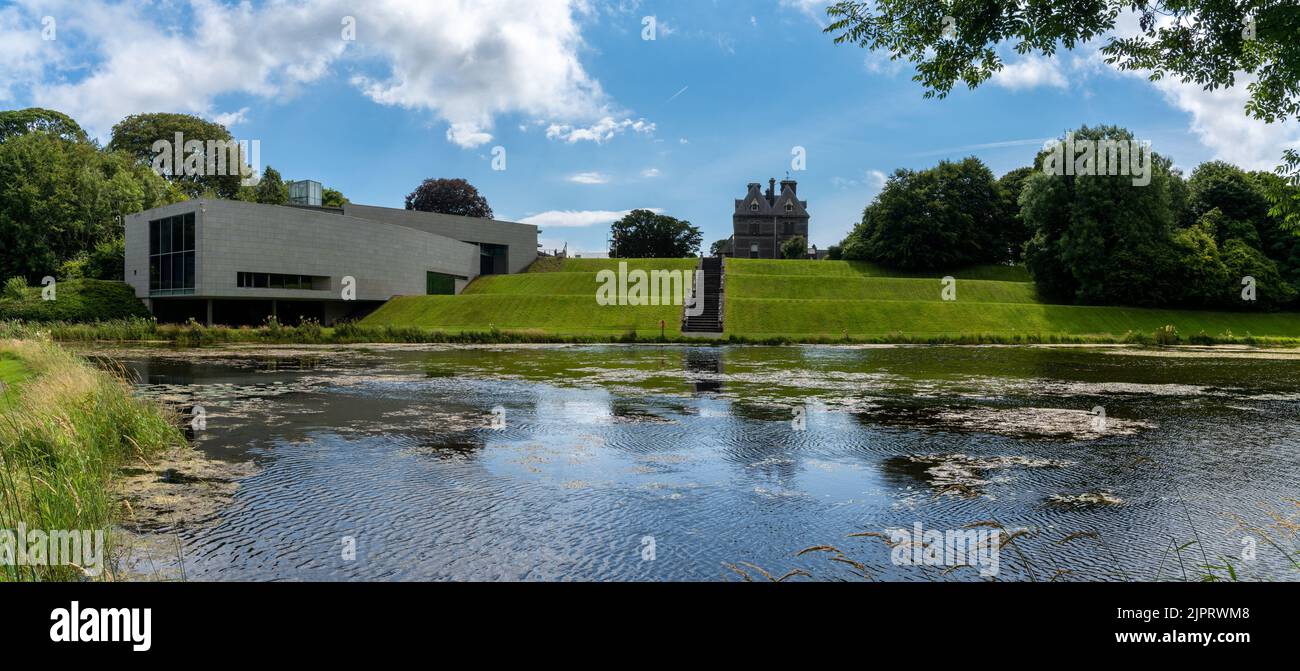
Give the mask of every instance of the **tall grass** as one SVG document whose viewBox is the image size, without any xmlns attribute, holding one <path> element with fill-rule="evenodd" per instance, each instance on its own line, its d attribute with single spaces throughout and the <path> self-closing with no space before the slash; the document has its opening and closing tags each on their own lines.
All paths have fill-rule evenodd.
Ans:
<svg viewBox="0 0 1300 671">
<path fill-rule="evenodd" d="M 133 396 L 123 378 L 97 369 L 51 342 L 31 340 L 0 340 L 0 350 L 22 362 L 26 376 L 8 387 L 0 402 L 0 528 L 15 530 L 20 522 L 30 530 L 108 530 L 119 509 L 112 482 L 115 471 L 131 457 L 146 457 L 184 440 L 174 418 L 159 406 Z M 76 580 L 84 576 L 75 566 L 0 566 L 0 581 Z"/>
</svg>

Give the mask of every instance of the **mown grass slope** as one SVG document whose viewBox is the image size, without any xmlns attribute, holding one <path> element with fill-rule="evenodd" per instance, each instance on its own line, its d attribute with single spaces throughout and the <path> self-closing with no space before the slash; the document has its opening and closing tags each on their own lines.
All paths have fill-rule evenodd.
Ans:
<svg viewBox="0 0 1300 671">
<path fill-rule="evenodd" d="M 665 323 L 664 334 L 670 336 L 680 335 L 681 305 L 638 306 L 603 306 L 596 303 L 599 270 L 617 270 L 619 261 L 603 259 L 542 259 L 525 274 L 485 276 L 475 279 L 460 296 L 411 296 L 393 298 L 361 322 L 363 326 L 413 326 L 450 332 L 503 330 L 570 336 L 595 335 L 619 335 L 634 331 L 643 336 L 658 336 L 660 319 Z M 695 268 L 698 261 L 694 259 L 627 259 L 628 270 L 685 270 Z"/>
<path fill-rule="evenodd" d="M 854 262 L 729 259 L 727 263 L 726 332 L 750 338 L 785 336 L 797 338 L 878 338 L 897 334 L 918 337 L 972 334 L 1015 335 L 1123 336 L 1130 332 L 1148 334 L 1170 323 L 1184 336 L 1227 334 L 1282 337 L 1300 337 L 1300 315 L 1288 313 L 1210 312 L 1043 304 L 1022 267 L 987 266 L 933 273 L 927 277 L 891 277 L 876 265 Z M 956 301 L 943 301 L 941 276 L 956 278 Z"/>
</svg>

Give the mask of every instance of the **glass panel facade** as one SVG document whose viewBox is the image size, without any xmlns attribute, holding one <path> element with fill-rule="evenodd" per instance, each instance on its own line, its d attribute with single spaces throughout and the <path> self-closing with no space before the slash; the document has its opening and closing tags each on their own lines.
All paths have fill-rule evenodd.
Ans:
<svg viewBox="0 0 1300 671">
<path fill-rule="evenodd" d="M 156 296 L 193 294 L 195 287 L 195 214 L 191 212 L 149 222 L 150 247 L 149 271 L 150 295 Z"/>
<path fill-rule="evenodd" d="M 237 286 L 241 288 L 274 289 L 330 290 L 330 278 L 326 276 L 314 276 L 290 274 L 244 272 L 237 272 Z"/>
</svg>

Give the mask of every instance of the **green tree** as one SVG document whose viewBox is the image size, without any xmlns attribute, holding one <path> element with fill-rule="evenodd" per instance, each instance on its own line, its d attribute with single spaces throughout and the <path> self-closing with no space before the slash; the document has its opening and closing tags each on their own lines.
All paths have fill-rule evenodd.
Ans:
<svg viewBox="0 0 1300 671">
<path fill-rule="evenodd" d="M 683 220 L 643 209 L 636 209 L 611 225 L 611 239 L 610 256 L 620 258 L 674 258 L 693 257 L 698 254 L 702 240 L 702 234 L 698 228 Z"/>
<path fill-rule="evenodd" d="M 1263 223 L 1268 216 L 1270 204 L 1266 194 L 1259 184 L 1240 168 L 1222 161 L 1211 161 L 1200 165 L 1194 169 L 1188 181 L 1189 213 L 1197 221 L 1212 209 L 1219 209 L 1226 218 L 1249 224 L 1252 228 Z"/>
<path fill-rule="evenodd" d="M 1004 239 L 1005 243 L 1010 250 L 1010 258 L 1015 261 L 1022 258 L 1024 245 L 1032 236 L 1034 231 L 1025 223 L 1021 215 L 1019 199 L 1025 183 L 1034 172 L 1032 167 L 1026 166 L 1008 172 L 997 180 L 1002 192 L 1003 202 L 1000 215 L 1002 220 L 1001 227 L 1005 232 Z"/>
<path fill-rule="evenodd" d="M 233 160 L 229 148 L 234 139 L 225 126 L 192 115 L 168 113 L 130 115 L 114 126 L 107 148 L 112 151 L 123 151 L 142 163 L 152 167 L 159 154 L 154 143 L 166 141 L 168 148 L 175 144 L 179 132 L 185 145 L 195 140 L 201 144 L 197 170 L 186 171 L 184 163 L 171 165 L 171 174 L 166 177 L 189 197 L 197 197 L 210 190 L 220 198 L 237 198 L 240 190 L 240 170 L 247 160 L 235 145 Z M 217 162 L 216 153 L 222 152 L 224 146 L 224 170 Z M 189 157 L 192 153 L 181 146 L 182 157 Z M 215 150 L 209 168 L 209 147 Z M 219 147 L 209 143 L 223 143 Z"/>
<path fill-rule="evenodd" d="M 1130 175 L 1077 175 L 1055 174 L 1046 163 L 1053 153 L 1045 151 L 1036 156 L 1036 173 L 1026 181 L 1021 198 L 1023 219 L 1036 232 L 1025 248 L 1026 265 L 1035 279 L 1041 294 L 1051 299 L 1088 304 L 1162 305 L 1174 299 L 1167 281 L 1176 256 L 1171 246 L 1173 223 L 1169 184 L 1171 162 L 1152 152 L 1150 160 L 1150 182 L 1144 186 L 1135 185 Z M 1134 138 L 1129 131 L 1114 127 L 1084 128 L 1074 132 L 1076 141 L 1129 141 Z"/>
<path fill-rule="evenodd" d="M 413 210 L 489 219 L 493 217 L 493 212 L 487 201 L 472 184 L 463 179 L 454 179 L 441 178 L 424 180 L 405 200 L 406 210 Z"/>
<path fill-rule="evenodd" d="M 253 187 L 255 202 L 263 204 L 282 205 L 288 202 L 288 187 L 277 170 L 268 165 L 263 172 L 257 185 Z"/>
<path fill-rule="evenodd" d="M 1300 117 L 1300 9 L 1293 0 L 1070 0 L 994 0 L 943 2 L 922 2 L 915 0 L 841 0 L 825 10 L 832 20 L 825 30 L 838 43 L 856 44 L 914 64 L 916 80 L 925 86 L 925 97 L 945 97 L 959 80 L 974 89 L 1004 66 L 997 47 L 1008 43 L 1020 54 L 1054 55 L 1060 47 L 1071 49 L 1097 37 L 1107 39 L 1101 51 L 1106 61 L 1123 70 L 1150 72 L 1153 79 L 1168 76 L 1212 90 L 1233 85 L 1242 71 L 1255 77 L 1244 112 L 1270 124 Z M 1268 194 L 1276 212 L 1291 227 L 1300 226 L 1300 194 L 1277 189 Z M 1300 186 L 1300 151 L 1286 150 L 1279 170 L 1293 186 Z M 1139 33 L 1131 38 L 1112 34 L 1121 15 L 1137 12 Z"/>
<path fill-rule="evenodd" d="M 807 240 L 802 236 L 796 236 L 784 242 L 781 246 L 781 253 L 783 258 L 788 259 L 804 259 L 808 258 L 808 247 Z"/>
<path fill-rule="evenodd" d="M 1238 239 L 1231 239 L 1223 245 L 1221 253 L 1229 281 L 1224 294 L 1231 297 L 1227 304 L 1247 309 L 1275 310 L 1293 303 L 1298 292 L 1283 279 L 1274 262 L 1259 251 Z M 1255 301 L 1240 300 L 1245 278 L 1253 278 L 1255 286 Z"/>
<path fill-rule="evenodd" d="M 1224 304 L 1226 297 L 1223 290 L 1228 284 L 1228 268 L 1223 264 L 1214 234 L 1202 224 L 1178 230 L 1173 236 L 1173 242 L 1176 252 L 1181 292 L 1176 302 L 1187 307 L 1199 307 Z"/>
<path fill-rule="evenodd" d="M 322 189 L 322 206 L 326 207 L 341 208 L 346 204 L 350 202 L 340 191 L 332 188 L 326 187 Z"/>
<path fill-rule="evenodd" d="M 731 246 L 732 242 L 730 238 L 724 238 L 713 242 L 710 247 L 710 255 L 715 257 L 725 255 L 731 253 Z"/>
<path fill-rule="evenodd" d="M 87 142 L 73 142 L 46 132 L 33 132 L 11 138 L 0 144 L 0 250 L 0 276 L 22 275 L 34 281 L 47 274 L 55 275 L 64 262 L 88 255 L 99 243 L 119 239 L 122 235 L 121 216 L 182 199 L 181 195 L 145 166 L 137 164 L 126 154 L 104 151 Z"/>
<path fill-rule="evenodd" d="M 1005 196 L 990 171 L 979 159 L 972 157 L 959 162 L 944 161 L 934 168 L 921 171 L 899 169 L 889 178 L 879 195 L 864 211 L 863 218 L 842 244 L 844 259 L 873 261 L 892 268 L 907 269 L 946 269 L 981 263 L 997 263 L 1007 260 L 1011 254 L 1005 219 Z"/>
<path fill-rule="evenodd" d="M 89 141 L 84 131 L 73 119 L 60 112 L 42 108 L 26 108 L 28 109 L 0 111 L 0 142 L 21 135 L 33 132 L 41 132 L 53 134 L 65 140 L 77 142 Z"/>
</svg>

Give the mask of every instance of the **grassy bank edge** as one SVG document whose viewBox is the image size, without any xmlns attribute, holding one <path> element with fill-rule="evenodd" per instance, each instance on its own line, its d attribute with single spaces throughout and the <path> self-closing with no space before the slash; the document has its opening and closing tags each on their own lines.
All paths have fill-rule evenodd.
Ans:
<svg viewBox="0 0 1300 671">
<path fill-rule="evenodd" d="M 121 467 L 136 458 L 148 458 L 185 441 L 174 414 L 156 403 L 135 397 L 125 379 L 97 368 L 54 343 L 43 339 L 11 339 L 10 335 L 0 334 L 0 350 L 8 360 L 21 362 L 24 374 L 6 387 L 0 407 L 0 529 L 17 529 L 20 522 L 29 530 L 105 531 L 104 572 L 93 576 L 74 566 L 26 566 L 0 565 L 0 581 L 30 581 L 110 579 L 114 545 L 112 526 L 122 511 L 114 479 Z"/>
<path fill-rule="evenodd" d="M 762 334 L 708 338 L 671 334 L 661 337 L 658 332 L 621 331 L 560 333 L 536 329 L 440 330 L 409 326 L 365 326 L 347 323 L 330 329 L 311 322 L 296 327 L 274 324 L 256 328 L 206 327 L 200 324 L 164 325 L 143 318 L 94 323 L 46 323 L 0 322 L 0 339 L 48 338 L 63 342 L 155 343 L 186 347 L 228 344 L 542 344 L 669 343 L 703 345 L 787 345 L 810 344 L 845 345 L 876 344 L 949 345 L 1127 344 L 1132 345 L 1239 345 L 1269 347 L 1300 347 L 1300 338 L 1226 334 L 1179 334 L 1176 328 L 1118 334 L 1024 333 L 945 333 L 929 334 L 895 333 L 865 336 Z"/>
</svg>

